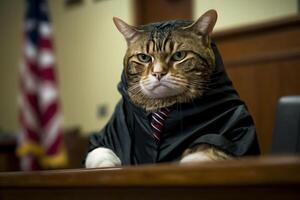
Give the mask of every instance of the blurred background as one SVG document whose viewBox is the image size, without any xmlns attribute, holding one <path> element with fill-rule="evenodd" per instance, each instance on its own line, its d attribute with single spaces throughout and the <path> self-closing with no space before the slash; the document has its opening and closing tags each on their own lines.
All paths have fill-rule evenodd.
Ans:
<svg viewBox="0 0 300 200">
<path fill-rule="evenodd" d="M 58 94 L 63 121 L 62 127 L 64 140 L 69 158 L 68 168 L 81 167 L 81 163 L 87 144 L 88 135 L 102 128 L 108 120 L 114 109 L 115 105 L 120 98 L 117 87 L 122 69 L 122 61 L 126 48 L 126 43 L 112 22 L 112 17 L 116 16 L 133 25 L 171 19 L 196 19 L 209 9 L 216 9 L 219 16 L 213 35 L 215 41 L 219 47 L 228 73 L 231 78 L 241 97 L 246 103 L 256 123 L 260 145 L 263 153 L 267 154 L 270 148 L 278 98 L 285 95 L 300 95 L 300 34 L 299 1 L 295 0 L 201 0 L 57 0 L 48 2 L 49 14 L 51 19 L 50 24 L 53 30 L 52 39 L 55 58 L 55 70 L 58 81 Z M 18 97 L 20 93 L 20 71 L 19 66 L 24 58 L 24 30 L 26 1 L 14 0 L 0 0 L 0 7 L 0 118 L 0 171 L 19 170 L 18 159 L 15 154 L 17 143 L 17 138 L 21 128 L 19 118 L 20 108 L 18 104 Z"/>
</svg>

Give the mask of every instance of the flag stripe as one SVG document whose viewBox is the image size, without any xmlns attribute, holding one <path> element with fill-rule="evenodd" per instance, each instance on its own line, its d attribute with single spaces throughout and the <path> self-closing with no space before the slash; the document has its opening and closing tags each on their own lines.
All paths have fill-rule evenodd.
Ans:
<svg viewBox="0 0 300 200">
<path fill-rule="evenodd" d="M 31 141 L 37 141 L 38 143 L 39 139 L 39 136 L 36 131 L 27 126 L 24 126 L 23 125 L 22 130 L 23 135 L 24 133 L 25 138 Z M 24 122 L 24 118 L 20 119 L 22 120 L 21 123 L 22 121 L 24 125 L 27 124 Z"/>
<path fill-rule="evenodd" d="M 41 123 L 41 124 L 44 128 L 50 120 L 56 113 L 58 110 L 58 105 L 55 101 L 54 103 L 50 104 L 46 109 L 44 113 L 42 115 L 41 120 L 42 118 Z"/>
<path fill-rule="evenodd" d="M 42 37 L 41 39 L 40 37 L 39 44 L 38 45 L 40 49 L 52 49 L 53 48 L 53 44 L 52 43 L 49 39 L 50 38 L 46 38 Z"/>
<path fill-rule="evenodd" d="M 62 144 L 62 131 L 60 130 L 59 134 L 55 138 L 49 147 L 47 148 L 46 153 L 47 155 L 51 156 L 57 153 L 58 153 L 57 150 Z"/>
<path fill-rule="evenodd" d="M 39 74 L 39 77 L 45 81 L 50 81 L 55 82 L 56 80 L 55 73 L 53 69 L 53 66 L 51 66 L 45 69 L 40 70 L 38 74 Z"/>
</svg>

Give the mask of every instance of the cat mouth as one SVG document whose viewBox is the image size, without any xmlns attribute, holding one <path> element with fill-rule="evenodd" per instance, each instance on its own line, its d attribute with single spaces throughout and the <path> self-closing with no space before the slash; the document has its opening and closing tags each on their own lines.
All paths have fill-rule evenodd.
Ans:
<svg viewBox="0 0 300 200">
<path fill-rule="evenodd" d="M 151 85 L 151 87 L 143 87 L 142 85 L 142 92 L 150 98 L 164 98 L 173 96 L 177 96 L 181 94 L 184 91 L 180 88 L 175 88 L 175 87 L 168 84 L 166 83 L 160 82 L 154 85 Z"/>
<path fill-rule="evenodd" d="M 157 89 L 157 88 L 164 87 L 167 89 L 173 89 L 171 87 L 166 84 L 160 82 L 160 84 L 159 82 L 156 86 L 155 84 L 151 90 L 153 91 Z"/>
</svg>

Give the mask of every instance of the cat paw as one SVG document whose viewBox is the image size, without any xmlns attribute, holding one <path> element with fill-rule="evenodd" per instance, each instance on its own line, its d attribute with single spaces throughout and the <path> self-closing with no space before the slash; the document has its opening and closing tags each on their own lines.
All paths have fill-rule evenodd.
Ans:
<svg viewBox="0 0 300 200">
<path fill-rule="evenodd" d="M 206 153 L 200 152 L 194 152 L 196 153 L 192 153 L 187 155 L 182 158 L 179 162 L 184 164 L 185 163 L 200 162 L 212 161 L 214 160 L 210 158 Z"/>
<path fill-rule="evenodd" d="M 115 153 L 111 150 L 107 148 L 100 147 L 95 149 L 89 153 L 88 154 L 86 158 L 85 165 L 86 168 L 91 168 L 110 167 L 114 167 L 119 166 L 121 165 L 121 161 Z"/>
</svg>

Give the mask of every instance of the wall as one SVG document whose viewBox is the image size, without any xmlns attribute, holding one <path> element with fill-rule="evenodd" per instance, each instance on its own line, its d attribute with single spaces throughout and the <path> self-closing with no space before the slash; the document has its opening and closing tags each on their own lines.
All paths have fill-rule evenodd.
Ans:
<svg viewBox="0 0 300 200">
<path fill-rule="evenodd" d="M 84 0 L 83 5 L 69 8 L 65 7 L 63 1 L 48 1 L 53 22 L 57 64 L 57 69 L 59 77 L 59 85 L 61 101 L 64 115 L 64 127 L 79 126 L 86 132 L 97 130 L 108 120 L 109 115 L 101 119 L 97 118 L 97 109 L 100 104 L 108 104 L 109 113 L 112 112 L 116 103 L 120 97 L 116 88 L 122 68 L 122 58 L 126 48 L 126 43 L 115 27 L 112 21 L 112 16 L 117 16 L 130 23 L 133 21 L 132 17 L 131 0 L 118 0 L 102 1 Z M 24 5 L 24 1 L 12 0 L 0 0 L 0 23 L 1 29 L 0 36 L 0 92 L 1 96 L 0 103 L 0 129 L 8 131 L 18 131 L 18 112 L 17 105 L 18 83 L 18 63 L 21 58 L 21 44 Z"/>
<path fill-rule="evenodd" d="M 2 0 L 0 3 L 0 70 L 0 130 L 3 129 L 7 131 L 16 131 L 17 124 L 17 96 L 18 80 L 17 76 L 18 70 L 18 65 L 20 61 L 21 49 L 22 19 L 23 1 L 13 0 L 15 1 L 6 0 Z"/>
<path fill-rule="evenodd" d="M 249 24 L 251 24 L 278 18 L 289 15 L 295 15 L 298 11 L 297 0 L 250 0 L 252 1 L 244 0 L 228 0 L 224 1 L 220 0 L 194 0 L 194 18 L 196 19 L 200 16 L 206 11 L 210 9 L 216 9 L 218 13 L 218 20 L 216 25 L 215 30 L 219 30 Z"/>
<path fill-rule="evenodd" d="M 86 132 L 97 130 L 104 125 L 113 109 L 120 97 L 116 88 L 119 81 L 122 68 L 122 59 L 126 49 L 126 43 L 122 36 L 115 27 L 112 20 L 112 16 L 117 16 L 130 23 L 133 21 L 131 14 L 132 14 L 130 1 L 119 0 L 99 1 L 91 1 L 86 1 L 83 6 L 66 9 L 61 2 L 55 1 L 49 1 L 52 11 L 55 34 L 61 94 L 62 104 L 64 110 L 65 126 L 68 127 L 79 125 Z M 100 119 L 97 116 L 97 109 L 100 104 L 107 104 L 109 112 L 108 116 Z"/>
</svg>

